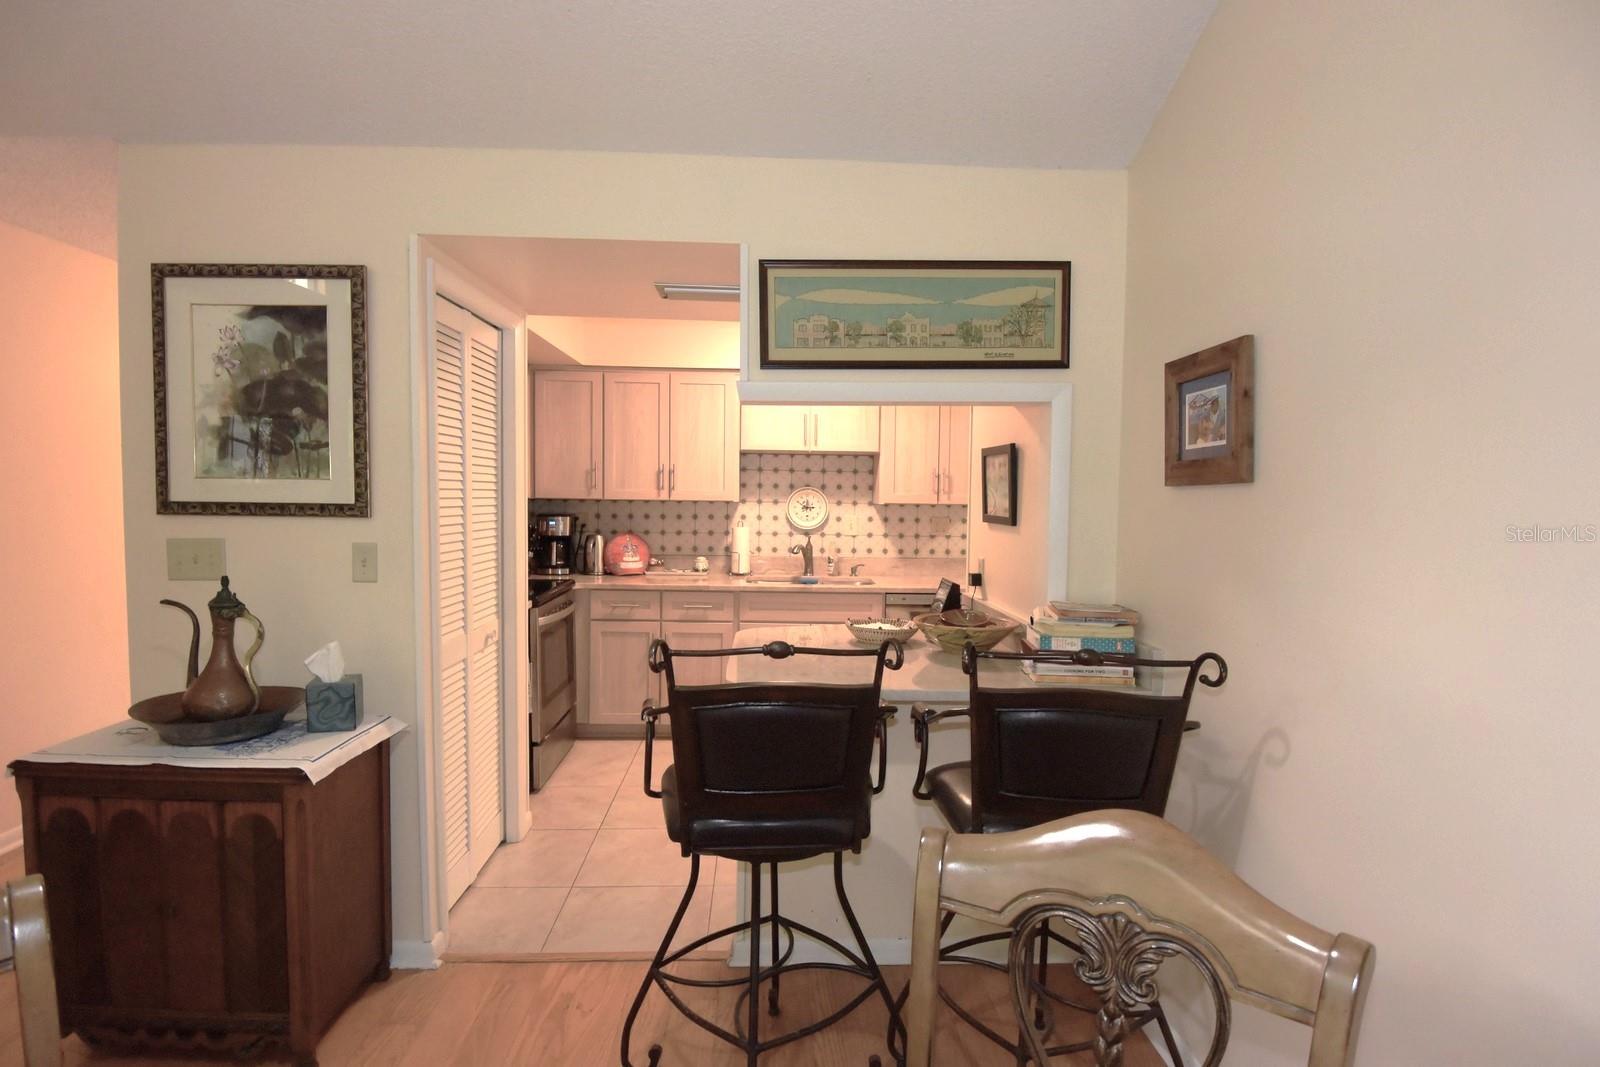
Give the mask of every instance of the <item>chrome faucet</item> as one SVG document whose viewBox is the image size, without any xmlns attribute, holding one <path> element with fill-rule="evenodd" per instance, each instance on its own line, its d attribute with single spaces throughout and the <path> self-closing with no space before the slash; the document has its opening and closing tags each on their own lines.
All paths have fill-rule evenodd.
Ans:
<svg viewBox="0 0 1600 1067">
<path fill-rule="evenodd" d="M 813 548 L 810 535 L 806 534 L 804 544 L 796 544 L 791 547 L 790 554 L 797 554 L 802 556 L 803 566 L 803 577 L 814 577 L 814 563 Z"/>
</svg>

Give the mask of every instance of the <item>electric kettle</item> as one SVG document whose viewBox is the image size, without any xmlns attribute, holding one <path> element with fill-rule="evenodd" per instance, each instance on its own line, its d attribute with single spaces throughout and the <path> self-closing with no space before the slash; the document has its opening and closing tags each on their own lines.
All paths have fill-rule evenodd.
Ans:
<svg viewBox="0 0 1600 1067">
<path fill-rule="evenodd" d="M 604 571 L 605 538 L 598 532 L 593 532 L 583 536 L 581 553 L 583 573 L 591 575 L 602 575 Z"/>
</svg>

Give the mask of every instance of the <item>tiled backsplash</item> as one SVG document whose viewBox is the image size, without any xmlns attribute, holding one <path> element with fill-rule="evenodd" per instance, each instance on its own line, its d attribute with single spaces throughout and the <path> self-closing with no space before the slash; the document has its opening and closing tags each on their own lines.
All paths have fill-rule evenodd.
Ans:
<svg viewBox="0 0 1600 1067">
<path fill-rule="evenodd" d="M 818 551 L 853 557 L 965 557 L 967 552 L 967 507 L 963 505 L 874 505 L 875 455 L 746 453 L 741 455 L 741 502 L 536 500 L 535 512 L 572 512 L 592 531 L 597 529 L 607 537 L 630 530 L 642 537 L 655 555 L 725 555 L 731 552 L 731 528 L 742 518 L 751 531 L 751 552 L 757 556 L 783 553 L 801 538 L 788 524 L 784 504 L 795 489 L 809 485 L 821 489 L 830 499 L 831 511 L 826 527 L 812 536 Z M 859 533 L 845 534 L 853 518 Z"/>
</svg>

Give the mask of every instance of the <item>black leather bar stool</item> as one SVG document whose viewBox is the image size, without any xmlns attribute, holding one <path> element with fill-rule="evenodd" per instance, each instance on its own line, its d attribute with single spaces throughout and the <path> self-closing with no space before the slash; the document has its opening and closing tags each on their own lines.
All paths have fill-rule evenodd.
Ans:
<svg viewBox="0 0 1600 1067">
<path fill-rule="evenodd" d="M 920 753 L 914 796 L 933 802 L 948 825 L 959 834 L 1013 831 L 1089 811 L 1114 808 L 1164 815 L 1183 733 L 1200 727 L 1186 718 L 1196 683 L 1215 688 L 1226 682 L 1227 663 L 1210 651 L 1192 660 L 1157 660 L 1087 651 L 1024 653 L 979 652 L 969 643 L 963 651 L 962 666 L 969 679 L 969 707 L 937 711 L 918 703 L 911 713 Z M 1182 694 L 1168 696 L 1128 689 L 1083 686 L 990 688 L 980 684 L 980 662 L 1027 660 L 1084 665 L 1187 669 Z M 928 769 L 928 728 L 938 721 L 959 717 L 968 718 L 971 759 Z M 1048 990 L 1046 982 L 1050 941 L 1077 948 L 1047 926 L 1039 938 L 1036 1023 L 1042 1026 L 1049 1001 L 1092 1013 L 1097 1009 Z M 1006 970 L 1004 965 L 964 954 L 975 946 L 1009 938 L 1009 931 L 975 936 L 940 948 L 940 959 Z M 1021 1041 L 1002 1037 L 941 991 L 941 998 L 964 1021 L 1024 1061 L 1027 1051 Z M 1139 1025 L 1156 1020 L 1175 1063 L 1183 1062 L 1158 1001 Z M 1092 1041 L 1050 1049 L 1055 1056 L 1092 1048 Z M 948 929 L 954 914 L 945 914 L 940 933 Z M 1208 663 L 1215 667 L 1212 675 L 1201 674 Z"/>
<path fill-rule="evenodd" d="M 798 648 L 783 642 L 739 649 L 676 651 L 657 639 L 648 652 L 651 671 L 666 674 L 667 707 L 646 706 L 645 791 L 662 799 L 668 835 L 692 861 L 688 886 L 632 1005 L 623 1030 L 621 1063 L 630 1067 L 629 1046 L 634 1021 L 652 985 L 695 1024 L 745 1052 L 749 1066 L 765 1051 L 810 1035 L 841 1019 L 877 992 L 889 1010 L 888 1044 L 895 1060 L 904 1062 L 904 1034 L 897 1008 L 848 901 L 843 880 L 842 853 L 859 851 L 870 830 L 870 797 L 882 790 L 887 761 L 885 719 L 897 710 L 880 702 L 884 669 L 897 670 L 904 663 L 902 647 L 890 641 L 875 649 Z M 753 656 L 781 659 L 798 656 L 875 658 L 873 677 L 869 684 L 758 684 L 678 685 L 672 668 L 675 658 Z M 696 888 L 702 855 L 750 863 L 749 921 L 709 933 L 674 951 L 670 947 Z M 831 1015 L 805 1026 L 763 1039 L 758 1026 L 760 989 L 765 983 L 768 1015 L 780 1015 L 780 976 L 803 969 L 826 969 L 865 977 L 868 986 Z M 812 928 L 779 914 L 778 864 L 831 853 L 837 897 L 860 953 Z M 698 979 L 672 974 L 666 969 L 700 946 L 745 929 L 751 942 L 748 975 L 729 979 Z M 733 1032 L 692 1010 L 679 995 L 679 987 L 717 988 L 744 985 Z M 651 790 L 651 753 L 657 719 L 665 714 L 670 722 L 673 764 L 664 771 L 661 791 Z M 832 948 L 846 963 L 789 963 L 797 932 Z M 771 913 L 761 915 L 762 865 L 770 874 Z M 770 959 L 761 963 L 762 927 L 769 929 Z M 659 1043 L 647 1053 L 652 1067 L 662 1059 Z M 874 743 L 877 747 L 877 783 L 870 781 Z"/>
</svg>

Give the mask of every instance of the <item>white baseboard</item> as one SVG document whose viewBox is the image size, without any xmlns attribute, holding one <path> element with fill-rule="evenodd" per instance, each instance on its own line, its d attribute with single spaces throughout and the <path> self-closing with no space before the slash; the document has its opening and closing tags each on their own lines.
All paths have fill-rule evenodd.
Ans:
<svg viewBox="0 0 1600 1067">
<path fill-rule="evenodd" d="M 22 847 L 22 828 L 20 825 L 0 833 L 0 857 Z"/>
<path fill-rule="evenodd" d="M 439 968 L 443 956 L 447 939 L 446 933 L 442 931 L 429 941 L 398 941 L 393 944 L 391 954 L 391 968 L 397 970 L 430 970 Z"/>
</svg>

